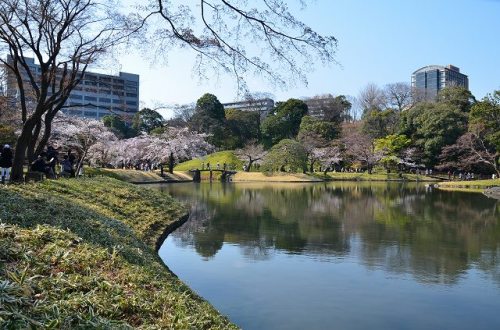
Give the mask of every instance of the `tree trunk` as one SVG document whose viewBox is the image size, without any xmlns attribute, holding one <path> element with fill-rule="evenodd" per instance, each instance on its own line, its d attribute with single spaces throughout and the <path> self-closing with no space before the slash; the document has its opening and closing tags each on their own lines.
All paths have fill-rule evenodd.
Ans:
<svg viewBox="0 0 500 330">
<path fill-rule="evenodd" d="M 75 172 L 76 175 L 74 176 L 78 177 L 79 172 L 83 165 L 83 163 L 88 151 L 88 147 L 87 149 L 83 150 L 83 154 L 78 162 Z"/>
<path fill-rule="evenodd" d="M 247 168 L 246 167 L 245 172 L 250 172 L 251 167 L 254 161 L 255 160 L 253 160 L 250 158 Z"/>
<path fill-rule="evenodd" d="M 175 164 L 175 160 L 172 151 L 169 156 L 169 173 L 172 174 L 173 174 L 174 164 Z"/>
<path fill-rule="evenodd" d="M 314 171 L 314 167 L 315 161 L 311 161 L 310 166 L 310 173 L 313 173 Z"/>
<path fill-rule="evenodd" d="M 14 156 L 12 169 L 11 180 L 13 182 L 24 182 L 24 164 L 28 147 L 31 140 L 31 136 L 34 125 L 32 121 L 28 120 L 25 124 L 20 136 L 18 138 L 16 142 L 16 146 Z"/>
<path fill-rule="evenodd" d="M 36 159 L 37 155 L 37 154 L 35 150 L 37 140 L 41 130 L 41 121 L 39 121 L 34 125 L 34 129 L 32 132 L 30 140 L 28 143 L 27 152 L 28 162 L 31 163 Z"/>
</svg>

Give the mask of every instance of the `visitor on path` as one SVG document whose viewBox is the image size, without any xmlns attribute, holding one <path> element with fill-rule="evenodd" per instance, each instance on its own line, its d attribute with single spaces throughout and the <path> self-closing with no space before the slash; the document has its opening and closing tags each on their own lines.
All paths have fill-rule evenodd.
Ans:
<svg viewBox="0 0 500 330">
<path fill-rule="evenodd" d="M 217 170 L 220 170 L 220 164 L 221 163 L 217 162 L 216 167 Z"/>
<path fill-rule="evenodd" d="M 10 180 L 10 173 L 12 165 L 13 160 L 13 156 L 12 151 L 10 147 L 11 146 L 7 144 L 2 148 L 0 156 L 0 170 L 1 182 L 4 183 Z"/>
<path fill-rule="evenodd" d="M 204 170 L 205 168 L 205 164 L 203 161 L 201 164 L 201 169 Z"/>
<path fill-rule="evenodd" d="M 212 169 L 210 168 L 210 164 L 208 161 L 207 163 L 206 167 L 207 165 L 207 170 L 208 170 Z"/>
<path fill-rule="evenodd" d="M 227 165 L 224 161 L 223 166 L 223 170 L 226 171 L 227 167 Z"/>
</svg>

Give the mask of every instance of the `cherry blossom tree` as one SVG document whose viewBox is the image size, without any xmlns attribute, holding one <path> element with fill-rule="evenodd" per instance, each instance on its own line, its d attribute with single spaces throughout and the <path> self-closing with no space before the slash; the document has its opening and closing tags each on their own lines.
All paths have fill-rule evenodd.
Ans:
<svg viewBox="0 0 500 330">
<path fill-rule="evenodd" d="M 186 128 L 173 128 L 167 128 L 165 132 L 159 135 L 142 135 L 132 138 L 113 142 L 109 145 L 107 150 L 103 150 L 103 145 L 96 145 L 96 149 L 93 160 L 96 164 L 104 159 L 99 158 L 105 156 L 109 164 L 116 166 L 122 164 L 135 163 L 146 160 L 157 164 L 171 162 L 172 157 L 179 161 L 187 160 L 198 157 L 201 157 L 216 150 L 213 146 L 206 141 L 207 135 L 193 132 Z"/>
<path fill-rule="evenodd" d="M 255 140 L 251 140 L 246 144 L 244 148 L 236 150 L 235 154 L 243 161 L 248 161 L 245 172 L 249 172 L 250 171 L 252 164 L 264 158 L 267 153 L 264 149 L 262 145 Z"/>
<path fill-rule="evenodd" d="M 462 170 L 472 170 L 474 167 L 483 166 L 490 170 L 494 171 L 500 177 L 500 152 L 490 145 L 478 135 L 472 132 L 468 132 L 463 135 L 452 145 L 444 147 L 440 156 L 441 164 L 437 168 L 444 169 L 450 169 L 454 168 Z"/>
<path fill-rule="evenodd" d="M 312 156 L 321 166 L 325 175 L 332 169 L 332 165 L 340 163 L 343 159 L 341 149 L 339 146 L 332 144 L 331 145 L 324 147 L 311 149 Z"/>
<path fill-rule="evenodd" d="M 76 173 L 78 173 L 90 151 L 96 144 L 105 145 L 117 140 L 117 138 L 102 122 L 97 120 L 59 115 L 53 120 L 52 132 L 50 140 L 50 144 L 56 148 L 71 149 L 75 150 L 79 156 L 79 160 L 76 167 Z"/>
<path fill-rule="evenodd" d="M 348 132 L 342 139 L 345 148 L 345 152 L 348 157 L 355 161 L 359 162 L 367 168 L 369 174 L 371 174 L 373 167 L 379 162 L 381 158 L 381 154 L 375 151 L 375 148 L 373 139 L 367 135 L 364 134 L 358 130 L 355 129 Z"/>
</svg>

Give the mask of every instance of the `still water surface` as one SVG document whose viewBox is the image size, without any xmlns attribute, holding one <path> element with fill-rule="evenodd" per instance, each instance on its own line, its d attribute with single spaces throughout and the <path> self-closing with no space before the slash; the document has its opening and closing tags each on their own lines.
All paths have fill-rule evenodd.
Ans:
<svg viewBox="0 0 500 330">
<path fill-rule="evenodd" d="M 422 185 L 379 183 L 276 184 L 184 184 L 156 187 L 191 205 L 191 218 L 185 225 L 168 237 L 160 250 L 160 255 L 169 268 L 194 290 L 209 301 L 236 324 L 246 329 L 500 329 L 500 203 L 479 194 L 427 190 Z"/>
</svg>

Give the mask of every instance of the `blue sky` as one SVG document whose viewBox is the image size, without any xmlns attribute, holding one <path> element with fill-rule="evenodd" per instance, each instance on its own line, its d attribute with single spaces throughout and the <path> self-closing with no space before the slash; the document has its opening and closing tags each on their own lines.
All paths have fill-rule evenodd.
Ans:
<svg viewBox="0 0 500 330">
<path fill-rule="evenodd" d="M 330 93 L 356 96 L 361 88 L 370 82 L 382 86 L 391 82 L 410 81 L 411 73 L 420 67 L 432 64 L 446 65 L 451 64 L 459 67 L 463 73 L 468 75 L 472 93 L 479 99 L 500 86 L 500 0 L 312 0 L 304 11 L 296 11 L 298 17 L 322 34 L 335 36 L 339 40 L 337 59 L 340 65 L 331 64 L 328 68 L 317 64 L 316 71 L 310 74 L 308 86 L 298 86 L 285 90 L 278 90 L 264 81 L 251 78 L 248 83 L 253 91 L 264 91 L 274 94 L 276 100 Z M 189 103 L 194 101 L 206 92 L 214 93 L 223 103 L 236 99 L 235 83 L 229 76 L 218 80 L 200 81 L 190 73 L 194 58 L 186 51 L 175 51 L 170 53 L 167 64 L 152 64 L 135 53 L 120 58 L 121 71 L 141 74 L 141 100 L 144 106 L 154 107 L 159 104 Z"/>
</svg>

